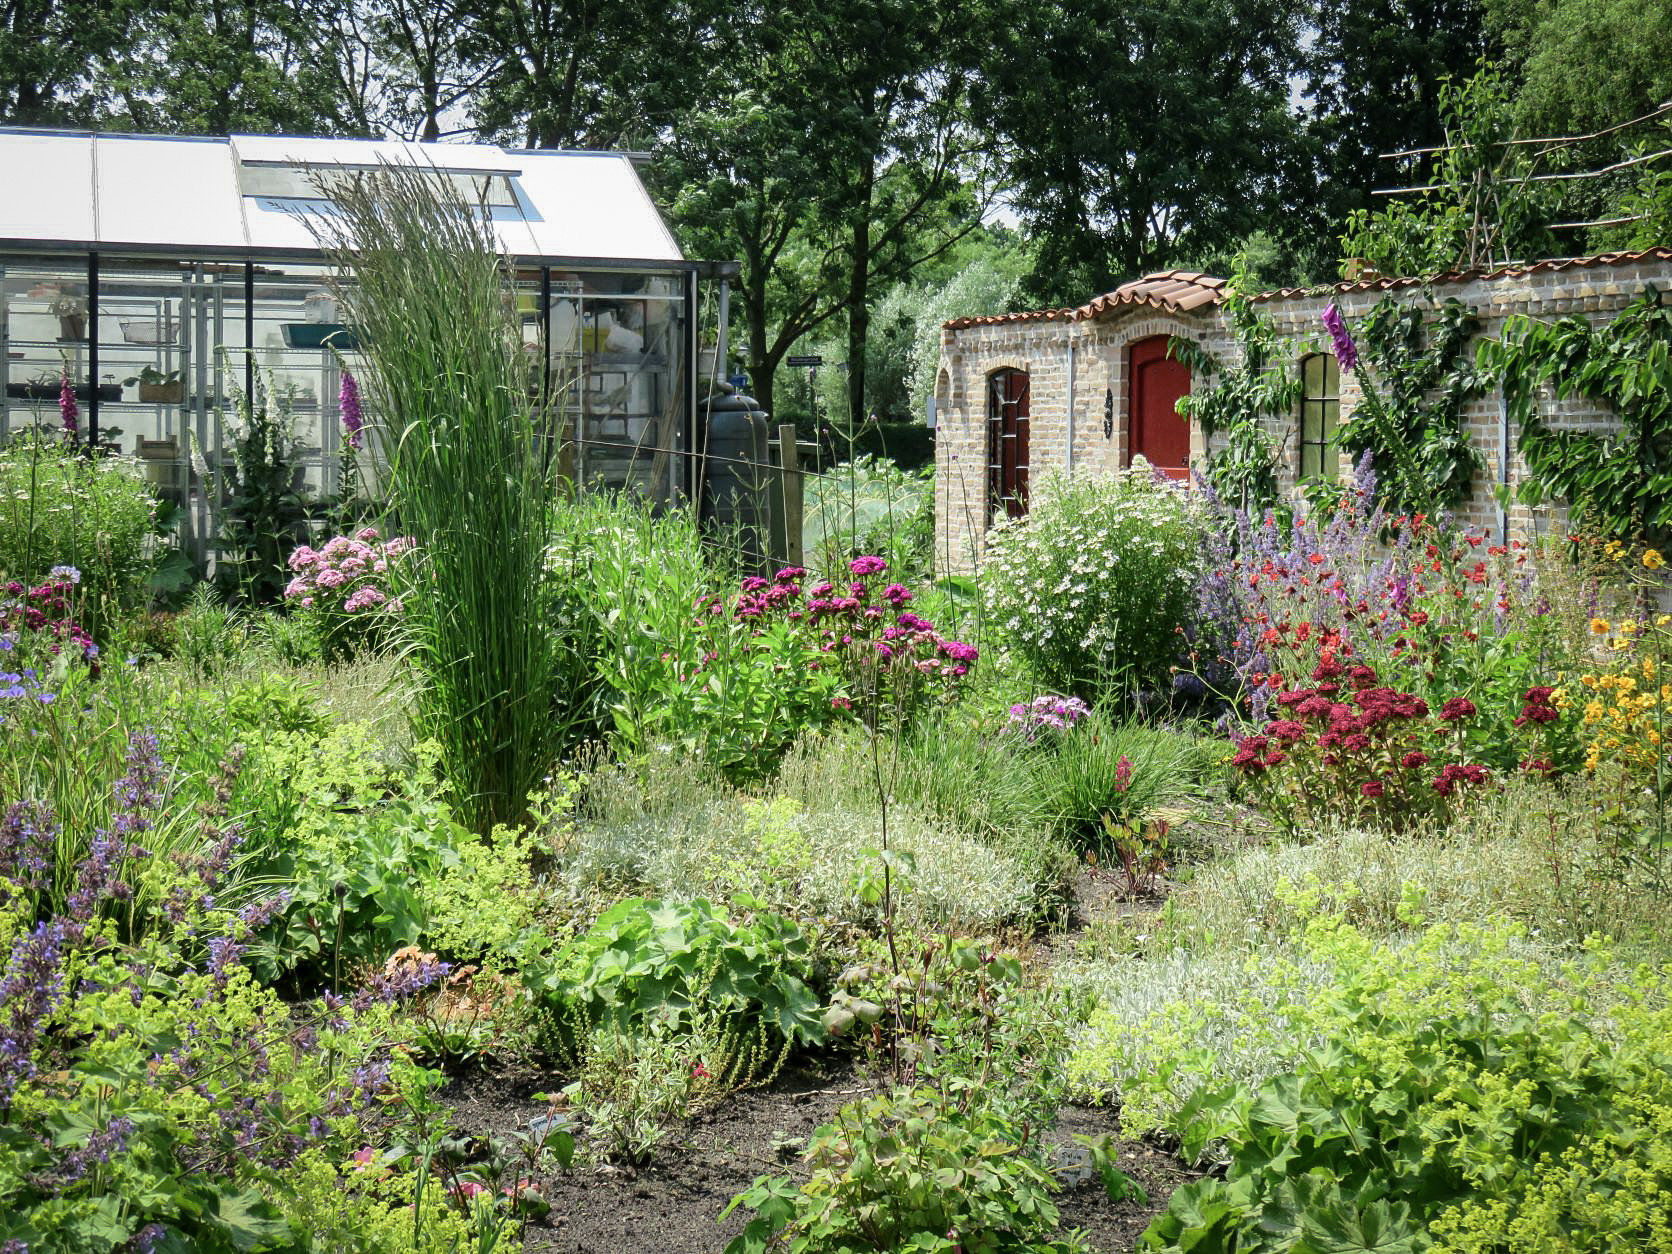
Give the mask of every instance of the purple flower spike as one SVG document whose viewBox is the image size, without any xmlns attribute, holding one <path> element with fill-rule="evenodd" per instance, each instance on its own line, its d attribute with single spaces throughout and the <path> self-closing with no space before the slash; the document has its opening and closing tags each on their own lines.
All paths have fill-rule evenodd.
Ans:
<svg viewBox="0 0 1672 1254">
<path fill-rule="evenodd" d="M 364 420 L 357 380 L 349 369 L 344 368 L 341 375 L 339 402 L 341 419 L 349 448 L 358 451 L 362 445 Z"/>
<path fill-rule="evenodd" d="M 1332 340 L 1334 352 L 1341 370 L 1350 372 L 1355 368 L 1358 357 L 1357 348 L 1347 329 L 1343 316 L 1333 301 L 1323 311 L 1322 320 Z"/>
<path fill-rule="evenodd" d="M 63 372 L 61 378 L 59 404 L 62 426 L 67 435 L 74 437 L 78 434 L 79 409 L 75 398 L 74 387 L 67 372 Z"/>
</svg>

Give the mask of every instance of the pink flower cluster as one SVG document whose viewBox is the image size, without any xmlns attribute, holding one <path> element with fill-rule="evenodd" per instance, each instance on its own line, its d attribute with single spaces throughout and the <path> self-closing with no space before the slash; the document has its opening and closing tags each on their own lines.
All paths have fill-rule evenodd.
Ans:
<svg viewBox="0 0 1672 1254">
<path fill-rule="evenodd" d="M 415 546 L 410 537 L 397 537 L 383 542 L 377 529 L 369 526 L 351 536 L 335 536 L 318 549 L 303 545 L 291 554 L 287 565 L 294 574 L 284 591 L 285 597 L 298 603 L 303 609 L 330 608 L 352 615 L 373 611 L 384 614 L 399 614 L 402 608 L 400 598 L 389 596 L 384 587 L 392 564 Z"/>
<path fill-rule="evenodd" d="M 81 575 L 71 567 L 55 567 L 46 582 L 33 588 L 14 580 L 0 586 L 0 647 L 0 652 L 10 652 L 25 632 L 45 642 L 48 652 L 55 656 L 61 653 L 64 643 L 76 647 L 97 673 L 99 649 L 86 629 L 76 618 L 72 602 Z"/>
</svg>

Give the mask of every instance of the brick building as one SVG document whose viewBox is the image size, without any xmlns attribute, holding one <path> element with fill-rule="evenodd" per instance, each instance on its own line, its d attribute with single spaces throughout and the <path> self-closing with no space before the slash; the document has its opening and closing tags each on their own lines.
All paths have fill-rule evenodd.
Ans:
<svg viewBox="0 0 1672 1254">
<path fill-rule="evenodd" d="M 1238 351 L 1221 311 L 1225 280 L 1190 272 L 1172 271 L 1142 277 L 1080 307 L 953 320 L 944 325 L 936 390 L 937 562 L 948 572 L 977 568 L 988 523 L 999 512 L 1024 513 L 1029 481 L 1051 467 L 1072 474 L 1104 474 L 1125 466 L 1139 453 L 1172 476 L 1184 478 L 1210 451 L 1200 431 L 1177 415 L 1173 405 L 1193 386 L 1190 369 L 1167 355 L 1168 338 L 1194 339 L 1221 364 L 1233 362 Z M 1427 304 L 1456 296 L 1477 315 L 1481 336 L 1496 336 L 1512 314 L 1552 317 L 1578 313 L 1604 323 L 1650 286 L 1672 289 L 1672 249 L 1661 248 L 1441 276 L 1429 281 L 1381 278 L 1312 289 L 1282 289 L 1257 296 L 1256 303 L 1294 347 L 1304 393 L 1297 411 L 1269 424 L 1285 489 L 1313 474 L 1344 471 L 1329 439 L 1337 421 L 1351 414 L 1360 396 L 1356 376 L 1337 371 L 1320 318 L 1332 298 L 1351 326 L 1384 296 Z M 1464 521 L 1495 533 L 1525 533 L 1536 523 L 1518 506 L 1507 518 L 1498 509 L 1495 486 L 1518 483 L 1524 473 L 1500 395 L 1488 394 L 1468 404 L 1465 426 L 1483 461 L 1470 498 L 1459 512 Z M 1574 403 L 1554 417 L 1575 423 L 1606 421 L 1606 415 Z"/>
</svg>

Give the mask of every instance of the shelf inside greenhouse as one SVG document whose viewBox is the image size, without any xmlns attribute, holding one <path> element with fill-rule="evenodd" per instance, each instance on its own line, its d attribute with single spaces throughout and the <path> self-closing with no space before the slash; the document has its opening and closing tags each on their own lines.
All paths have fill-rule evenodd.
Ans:
<svg viewBox="0 0 1672 1254">
<path fill-rule="evenodd" d="M 342 490 L 341 375 L 364 367 L 359 339 L 338 313 L 337 277 L 309 226 L 332 211 L 325 189 L 334 177 L 391 162 L 413 164 L 469 192 L 487 215 L 508 264 L 515 304 L 530 350 L 543 356 L 542 401 L 549 427 L 574 447 L 571 460 L 588 483 L 643 489 L 652 500 L 672 501 L 693 492 L 695 435 L 693 316 L 698 265 L 684 259 L 627 157 L 620 154 L 505 150 L 493 146 L 255 136 L 179 138 L 0 128 L 0 163 L 35 173 L 0 189 L 0 442 L 31 429 L 60 426 L 59 398 L 68 378 L 85 435 L 138 461 L 182 508 L 182 539 L 199 562 L 212 562 L 224 527 L 238 398 L 272 388 L 284 396 L 300 463 L 300 489 L 324 505 Z"/>
</svg>

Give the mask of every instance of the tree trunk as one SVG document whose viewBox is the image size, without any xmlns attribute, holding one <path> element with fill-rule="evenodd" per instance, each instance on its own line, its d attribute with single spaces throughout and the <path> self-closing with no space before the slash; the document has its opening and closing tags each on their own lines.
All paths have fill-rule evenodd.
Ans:
<svg viewBox="0 0 1672 1254">
<path fill-rule="evenodd" d="M 865 388 L 866 378 L 866 347 L 869 323 L 868 288 L 871 259 L 870 231 L 874 182 L 874 162 L 867 160 L 853 200 L 851 225 L 852 243 L 847 299 L 848 313 L 848 403 L 850 430 L 857 432 L 867 417 Z"/>
</svg>

